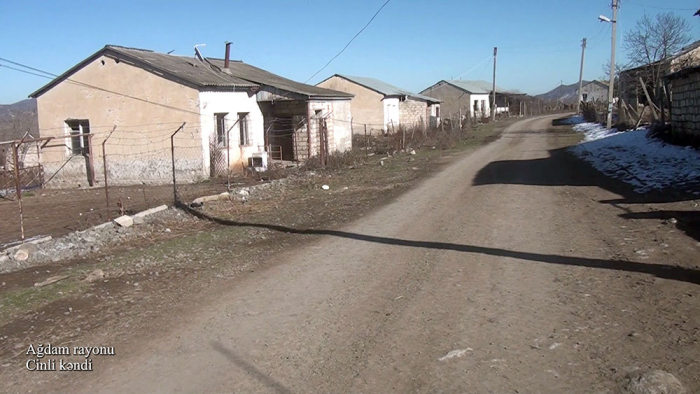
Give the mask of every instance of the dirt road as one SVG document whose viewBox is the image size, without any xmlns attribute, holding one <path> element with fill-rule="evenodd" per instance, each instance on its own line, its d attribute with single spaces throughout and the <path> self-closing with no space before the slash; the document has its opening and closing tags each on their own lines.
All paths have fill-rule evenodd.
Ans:
<svg viewBox="0 0 700 394">
<path fill-rule="evenodd" d="M 339 230 L 319 231 L 319 237 L 302 247 L 277 256 L 278 263 L 243 278 L 232 279 L 229 290 L 186 315 L 172 316 L 172 327 L 165 336 L 134 339 L 129 347 L 116 349 L 117 356 L 96 359 L 96 372 L 80 376 L 84 381 L 70 389 L 76 392 L 277 392 L 285 393 L 376 392 L 612 393 L 620 390 L 628 373 L 636 368 L 665 370 L 676 376 L 690 393 L 700 390 L 698 370 L 700 327 L 697 258 L 700 248 L 692 239 L 675 230 L 620 218 L 620 207 L 602 202 L 620 196 L 591 184 L 551 150 L 571 143 L 572 137 L 549 131 L 552 116 L 521 121 L 508 128 L 501 139 L 464 157 L 391 204 Z"/>
</svg>

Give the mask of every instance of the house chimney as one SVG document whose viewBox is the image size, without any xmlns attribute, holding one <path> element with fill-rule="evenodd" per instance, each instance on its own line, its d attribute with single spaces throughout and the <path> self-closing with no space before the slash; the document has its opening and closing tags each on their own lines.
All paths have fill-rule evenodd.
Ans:
<svg viewBox="0 0 700 394">
<path fill-rule="evenodd" d="M 225 45 L 226 45 L 225 56 L 224 68 L 227 69 L 229 68 L 230 58 L 230 47 L 231 43 L 230 42 L 226 42 Z"/>
</svg>

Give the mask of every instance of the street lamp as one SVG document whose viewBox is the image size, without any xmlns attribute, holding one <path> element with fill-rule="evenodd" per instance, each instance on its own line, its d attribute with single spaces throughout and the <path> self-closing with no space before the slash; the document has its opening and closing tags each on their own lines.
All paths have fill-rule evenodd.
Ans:
<svg viewBox="0 0 700 394">
<path fill-rule="evenodd" d="M 616 30 L 618 4 L 618 0 L 612 0 L 612 5 L 613 15 L 612 20 L 604 15 L 601 15 L 597 18 L 602 22 L 607 22 L 612 23 L 611 53 L 610 68 L 610 78 L 608 92 L 608 102 L 607 125 L 608 129 L 612 127 L 613 94 L 614 88 L 615 64 L 615 52 Z"/>
</svg>

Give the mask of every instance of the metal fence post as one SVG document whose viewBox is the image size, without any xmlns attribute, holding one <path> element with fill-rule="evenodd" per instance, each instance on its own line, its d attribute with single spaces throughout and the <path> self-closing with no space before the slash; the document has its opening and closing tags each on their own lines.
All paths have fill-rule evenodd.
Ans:
<svg viewBox="0 0 700 394">
<path fill-rule="evenodd" d="M 108 220 L 111 220 L 110 207 L 109 199 L 108 182 L 107 164 L 106 153 L 106 145 L 107 141 L 111 136 L 114 131 L 115 131 L 117 126 L 115 125 L 112 130 L 105 139 L 102 143 L 103 164 L 104 180 L 105 196 L 106 200 L 107 216 Z"/>
<path fill-rule="evenodd" d="M 177 192 L 176 175 L 175 158 L 175 154 L 174 139 L 175 135 L 183 129 L 186 123 L 187 122 L 183 122 L 181 126 L 171 135 L 171 148 L 172 170 L 173 184 L 174 202 L 177 204 L 179 200 Z"/>
</svg>

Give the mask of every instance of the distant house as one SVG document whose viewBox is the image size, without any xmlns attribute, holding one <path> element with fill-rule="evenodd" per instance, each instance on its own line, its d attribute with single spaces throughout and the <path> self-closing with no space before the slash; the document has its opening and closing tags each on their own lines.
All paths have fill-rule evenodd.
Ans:
<svg viewBox="0 0 700 394">
<path fill-rule="evenodd" d="M 364 133 L 364 124 L 368 125 L 368 132 L 372 130 L 387 130 L 400 125 L 410 126 L 417 125 L 431 125 L 435 126 L 439 123 L 440 113 L 440 100 L 435 98 L 409 92 L 387 83 L 373 78 L 335 74 L 315 86 L 346 92 L 354 96 L 352 100 L 354 133 Z"/>
<path fill-rule="evenodd" d="M 581 88 L 581 101 L 586 102 L 603 102 L 607 103 L 608 99 L 608 84 L 600 81 L 596 80 L 584 83 Z M 578 89 L 576 89 L 577 96 L 578 98 Z"/>
<path fill-rule="evenodd" d="M 453 80 L 442 80 L 420 92 L 422 93 L 441 100 L 441 107 L 444 117 L 454 117 L 460 114 L 464 117 L 478 118 L 490 116 L 493 84 L 485 81 Z M 524 96 L 524 93 L 513 90 L 506 90 L 496 86 L 496 95 L 497 113 L 509 113 L 510 99 L 515 96 Z"/>
<path fill-rule="evenodd" d="M 227 167 L 238 168 L 252 164 L 263 167 L 268 156 L 286 160 L 304 160 L 321 152 L 345 151 L 351 148 L 351 94 L 299 83 L 230 58 L 220 59 L 164 54 L 148 50 L 107 45 L 29 96 L 37 99 L 38 121 L 42 137 L 56 137 L 42 152 L 42 161 L 46 172 L 53 176 L 52 185 L 96 184 L 102 179 L 102 143 L 107 138 L 108 175 L 111 183 L 163 183 L 172 180 L 171 135 L 184 123 L 184 127 L 174 138 L 175 167 L 180 181 L 194 181 L 226 173 Z"/>
</svg>

